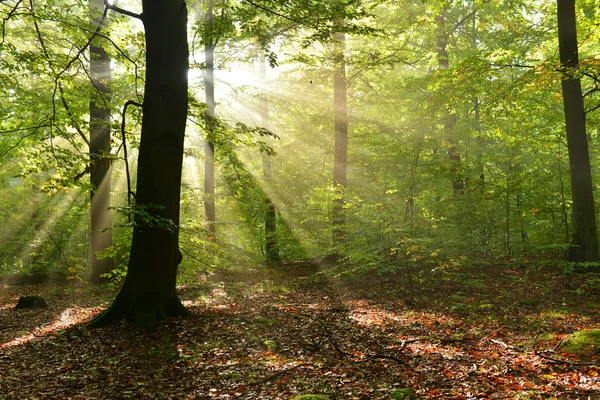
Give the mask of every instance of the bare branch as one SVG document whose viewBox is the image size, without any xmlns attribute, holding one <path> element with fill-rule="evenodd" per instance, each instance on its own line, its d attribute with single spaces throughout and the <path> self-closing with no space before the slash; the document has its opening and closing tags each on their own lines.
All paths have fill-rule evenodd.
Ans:
<svg viewBox="0 0 600 400">
<path fill-rule="evenodd" d="M 141 14 L 137 14 L 132 12 L 118 7 L 109 3 L 108 0 L 104 0 L 105 9 L 109 9 L 118 13 L 124 15 L 134 18 L 136 18 L 142 21 L 143 21 L 143 15 Z"/>
</svg>

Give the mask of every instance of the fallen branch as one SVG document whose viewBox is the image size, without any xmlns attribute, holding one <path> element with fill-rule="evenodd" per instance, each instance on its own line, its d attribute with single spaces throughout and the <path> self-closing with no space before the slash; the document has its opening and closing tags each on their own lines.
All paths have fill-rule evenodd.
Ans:
<svg viewBox="0 0 600 400">
<path fill-rule="evenodd" d="M 592 362 L 574 362 L 566 360 L 563 360 L 556 358 L 544 355 L 542 352 L 538 351 L 534 351 L 534 354 L 554 364 L 566 364 L 570 366 L 600 366 L 598 363 Z"/>
<path fill-rule="evenodd" d="M 422 341 L 432 341 L 442 343 L 452 343 L 465 342 L 471 340 L 470 338 L 441 338 L 430 336 L 421 336 L 421 337 L 410 339 L 402 340 L 401 345 L 399 350 L 402 351 L 405 349 L 406 345 L 412 343 Z"/>
<path fill-rule="evenodd" d="M 319 323 L 323 329 L 324 329 L 328 339 L 331 344 L 340 356 L 343 357 L 349 356 L 350 354 L 342 350 L 337 343 L 337 342 L 333 336 L 333 334 L 329 329 L 326 324 L 321 321 L 319 321 Z"/>
<path fill-rule="evenodd" d="M 292 367 L 282 370 L 268 376 L 267 376 L 259 381 L 263 384 L 278 378 L 283 375 L 292 371 L 300 367 L 308 366 L 310 365 L 314 365 L 311 363 L 301 363 Z"/>
<path fill-rule="evenodd" d="M 347 352 L 342 350 L 335 339 L 332 332 L 329 329 L 326 324 L 319 320 L 319 323 L 325 331 L 326 334 L 329 341 L 341 357 L 347 357 L 352 355 Z M 404 365 L 405 363 L 400 359 L 394 356 L 382 354 L 377 353 L 377 354 L 368 355 L 365 359 L 354 361 L 358 363 L 367 362 L 371 360 L 378 359 L 385 359 L 392 360 L 400 364 Z"/>
<path fill-rule="evenodd" d="M 416 338 L 412 339 L 402 340 L 401 345 L 399 350 L 402 351 L 404 350 L 407 344 L 418 342 L 422 340 L 421 338 Z"/>
<path fill-rule="evenodd" d="M 374 359 L 386 359 L 394 361 L 398 363 L 398 364 L 405 365 L 405 362 L 399 358 L 398 358 L 394 356 L 382 354 L 373 354 L 375 355 L 371 355 L 367 356 L 364 360 L 357 361 L 360 362 L 367 362 Z"/>
</svg>

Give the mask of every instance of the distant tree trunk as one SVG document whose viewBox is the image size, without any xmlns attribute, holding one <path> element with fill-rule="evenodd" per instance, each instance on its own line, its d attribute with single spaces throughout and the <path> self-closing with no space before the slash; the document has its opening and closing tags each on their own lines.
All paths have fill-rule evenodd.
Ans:
<svg viewBox="0 0 600 400">
<path fill-rule="evenodd" d="M 110 114 L 106 102 L 106 96 L 110 90 L 111 74 L 109 57 L 103 47 L 92 44 L 90 48 L 90 75 L 95 91 L 90 102 L 90 155 L 91 169 L 90 176 L 92 187 L 90 195 L 91 205 L 91 233 L 92 267 L 91 282 L 96 284 L 105 281 L 102 275 L 113 270 L 114 266 L 112 258 L 108 257 L 101 260 L 97 258 L 97 253 L 104 251 L 112 245 L 111 222 L 111 214 L 109 210 L 110 202 L 111 163 L 108 157 L 110 153 Z M 104 7 L 103 0 L 92 0 L 89 5 L 92 18 L 96 24 L 100 23 L 99 18 Z"/>
<path fill-rule="evenodd" d="M 214 70 L 214 58 L 215 40 L 212 36 L 213 13 L 212 4 L 210 0 L 207 4 L 208 8 L 206 16 L 206 22 L 207 26 L 206 31 L 208 36 L 205 40 L 205 69 L 204 73 L 205 95 L 205 100 L 208 107 L 206 111 L 207 121 L 207 135 L 205 145 L 205 170 L 204 193 L 204 202 L 209 239 L 215 240 L 216 231 L 215 220 L 216 222 L 215 193 L 214 134 L 215 101 Z"/>
<path fill-rule="evenodd" d="M 480 107 L 478 98 L 475 98 L 473 101 L 475 116 L 475 128 L 477 132 L 477 137 L 476 141 L 477 145 L 476 160 L 475 162 L 478 175 L 480 190 L 483 193 L 485 190 L 485 172 L 483 158 L 483 153 L 486 146 L 486 141 L 483 135 L 481 124 L 480 111 Z"/>
<path fill-rule="evenodd" d="M 574 229 L 572 242 L 566 257 L 570 261 L 596 261 L 598 257 L 598 241 L 591 171 L 586 130 L 586 118 L 580 80 L 576 75 L 575 70 L 578 66 L 578 48 L 576 26 L 575 0 L 558 0 L 558 26 L 560 61 L 564 69 L 562 88 L 566 127 L 573 202 L 573 221 Z"/>
<path fill-rule="evenodd" d="M 486 141 L 483 135 L 483 131 L 481 126 L 480 107 L 480 103 L 478 97 L 473 98 L 473 104 L 475 121 L 474 122 L 477 133 L 477 137 L 476 141 L 477 145 L 476 160 L 476 169 L 478 173 L 479 185 L 480 192 L 484 194 L 485 188 L 485 170 L 483 160 L 483 154 L 486 147 Z M 474 11 L 472 18 L 472 46 L 475 51 L 478 51 L 477 17 L 477 13 Z"/>
<path fill-rule="evenodd" d="M 464 193 L 464 181 L 460 171 L 461 156 L 456 147 L 455 140 L 452 135 L 454 127 L 456 124 L 456 115 L 447 108 L 448 113 L 444 127 L 448 149 L 447 153 L 450 164 L 450 168 L 453 190 L 455 195 Z M 448 34 L 445 23 L 446 18 L 445 15 L 446 13 L 444 9 L 436 18 L 438 32 L 436 36 L 437 55 L 438 67 L 441 71 L 449 69 L 449 58 L 447 50 Z"/>
<path fill-rule="evenodd" d="M 332 221 L 333 241 L 335 246 L 343 243 L 346 234 L 344 226 L 346 221 L 344 209 L 345 201 L 345 190 L 347 186 L 347 163 L 348 129 L 347 92 L 346 71 L 346 65 L 344 53 L 345 49 L 345 34 L 337 32 L 334 37 L 334 112 L 335 116 L 334 127 L 335 132 L 334 153 L 333 185 L 336 191 L 332 213 Z"/>
<path fill-rule="evenodd" d="M 180 200 L 180 189 L 188 98 L 188 81 L 187 10 L 184 0 L 143 0 L 143 20 L 145 29 L 147 61 L 141 137 L 138 163 L 135 224 L 128 270 L 124 284 L 112 305 L 102 314 L 94 320 L 93 324 L 102 325 L 111 321 L 124 319 L 145 322 L 183 315 L 187 312 L 176 294 L 176 275 L 181 256 L 178 246 Z"/>
<path fill-rule="evenodd" d="M 275 264 L 280 261 L 278 246 L 276 220 L 276 211 L 275 206 L 267 194 L 265 194 L 265 255 L 267 264 Z M 266 93 L 262 92 L 259 98 L 259 112 L 263 128 L 270 129 L 269 105 Z M 266 182 L 272 181 L 273 171 L 270 155 L 263 153 L 263 175 Z M 267 62 L 263 53 L 259 60 L 259 72 L 261 81 L 266 83 L 266 66 Z"/>
</svg>

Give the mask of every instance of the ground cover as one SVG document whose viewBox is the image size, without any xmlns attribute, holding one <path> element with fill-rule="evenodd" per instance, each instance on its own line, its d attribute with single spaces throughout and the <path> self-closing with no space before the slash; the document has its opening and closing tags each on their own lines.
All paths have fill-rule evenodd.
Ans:
<svg viewBox="0 0 600 400">
<path fill-rule="evenodd" d="M 319 273 L 319 265 L 296 263 L 271 270 L 219 273 L 192 285 L 180 286 L 180 295 L 192 314 L 189 318 L 168 320 L 153 327 L 139 327 L 124 323 L 92 330 L 84 324 L 109 304 L 112 293 L 88 287 L 43 285 L 4 287 L 0 294 L 0 398 L 13 399 L 288 399 L 311 394 L 313 399 L 600 399 L 600 352 L 596 342 L 600 320 L 600 285 L 594 275 L 567 276 L 545 269 L 521 268 L 513 265 L 474 267 L 438 274 L 413 274 L 410 286 L 406 275 L 370 275 L 349 279 Z M 20 295 L 40 294 L 48 301 L 48 309 L 14 310 Z"/>
</svg>

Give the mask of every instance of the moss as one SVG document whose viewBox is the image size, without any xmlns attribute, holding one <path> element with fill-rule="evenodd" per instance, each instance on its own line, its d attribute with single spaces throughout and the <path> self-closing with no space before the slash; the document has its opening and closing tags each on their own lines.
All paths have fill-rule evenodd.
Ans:
<svg viewBox="0 0 600 400">
<path fill-rule="evenodd" d="M 327 397 L 323 395 L 313 394 L 304 394 L 292 398 L 291 400 L 325 400 L 329 399 Z"/>
<path fill-rule="evenodd" d="M 564 340 L 560 347 L 561 350 L 581 356 L 592 356 L 590 355 L 600 354 L 600 329 L 590 329 L 573 332 L 573 335 Z"/>
<path fill-rule="evenodd" d="M 534 306 L 539 304 L 542 302 L 538 299 L 530 298 L 519 299 L 519 305 L 524 306 Z"/>
</svg>

